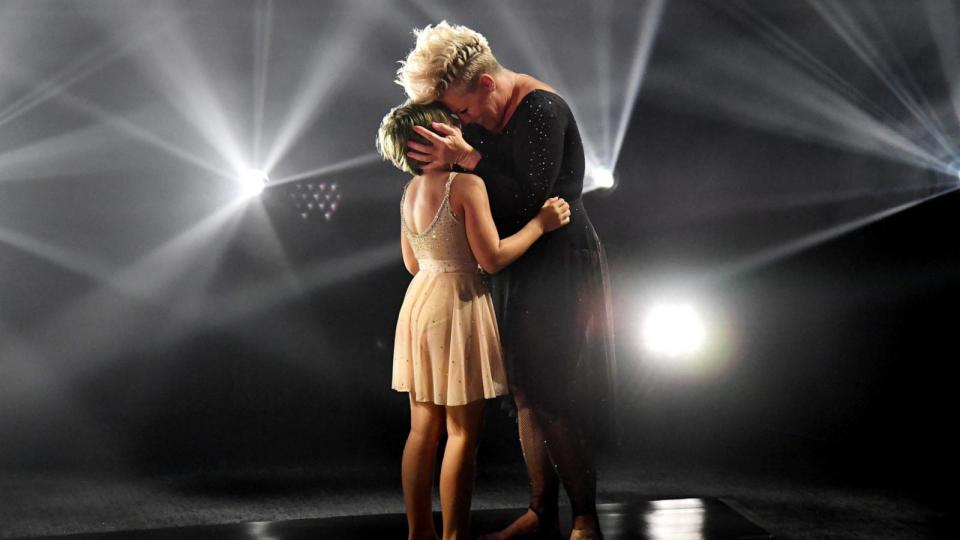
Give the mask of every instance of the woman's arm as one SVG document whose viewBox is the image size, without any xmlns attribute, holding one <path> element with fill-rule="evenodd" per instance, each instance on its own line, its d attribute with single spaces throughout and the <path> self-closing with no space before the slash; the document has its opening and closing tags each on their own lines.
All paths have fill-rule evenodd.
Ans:
<svg viewBox="0 0 960 540">
<path fill-rule="evenodd" d="M 412 248 L 405 234 L 401 230 L 401 245 L 403 261 L 406 268 L 412 275 L 416 275 L 419 270 L 418 260 L 417 260 Z"/>
<path fill-rule="evenodd" d="M 479 177 L 467 174 L 461 174 L 457 176 L 456 189 L 457 198 L 463 207 L 467 238 L 471 249 L 481 268 L 488 273 L 496 273 L 522 255 L 543 233 L 551 231 L 569 223 L 570 215 L 569 205 L 561 199 L 551 199 L 545 202 L 540 212 L 517 233 L 501 240 L 492 217 L 485 185 Z"/>
</svg>

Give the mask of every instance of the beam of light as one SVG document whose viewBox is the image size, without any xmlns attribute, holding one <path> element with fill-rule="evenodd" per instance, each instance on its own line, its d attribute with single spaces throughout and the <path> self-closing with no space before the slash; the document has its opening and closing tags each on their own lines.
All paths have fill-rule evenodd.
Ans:
<svg viewBox="0 0 960 540">
<path fill-rule="evenodd" d="M 866 112 L 880 118 L 890 124 L 897 124 L 899 120 L 868 97 L 793 39 L 779 27 L 748 4 L 739 1 L 725 5 L 735 17 L 742 19 L 756 31 L 764 42 L 807 73 L 814 79 L 821 82 Z"/>
<path fill-rule="evenodd" d="M 261 283 L 212 302 L 208 305 L 209 311 L 202 319 L 214 325 L 224 325 L 238 321 L 309 292 L 325 288 L 383 268 L 392 263 L 397 264 L 400 259 L 400 251 L 395 241 L 386 244 L 355 252 L 343 257 L 316 263 L 299 272 L 299 286 L 293 287 L 288 276 L 283 275 L 268 283 Z"/>
<path fill-rule="evenodd" d="M 613 59 L 610 51 L 614 51 L 612 26 L 614 21 L 612 3 L 606 2 L 591 2 L 594 15 L 593 33 L 596 39 L 593 56 L 598 85 L 597 102 L 600 110 L 609 112 L 599 115 L 600 127 L 600 140 L 594 142 L 590 145 L 608 149 L 613 147 L 613 108 L 614 98 L 612 90 L 613 72 Z M 596 150 L 590 149 L 586 154 L 595 156 Z"/>
<path fill-rule="evenodd" d="M 210 162 L 175 144 L 153 133 L 143 126 L 150 123 L 148 114 L 130 114 L 123 116 L 108 111 L 88 100 L 63 92 L 57 96 L 57 101 L 75 110 L 85 114 L 107 126 L 161 150 L 171 155 L 215 174 L 224 179 L 233 180 L 236 176 L 229 171 L 214 166 Z M 70 146 L 75 144 L 79 147 L 88 149 L 97 144 L 104 145 L 103 140 L 77 140 L 83 132 L 72 135 L 68 135 L 48 141 L 41 141 L 22 151 L 21 155 L 15 158 L 19 160 L 32 161 L 42 164 L 44 156 L 43 151 L 53 151 L 56 155 L 60 150 L 59 144 Z M 0 154 L 0 163 L 5 159 L 6 154 Z M 104 151 L 111 150 L 106 145 Z M 142 116 L 144 120 L 136 120 Z"/>
<path fill-rule="evenodd" d="M 516 11 L 517 7 L 507 3 L 493 3 L 494 13 L 497 17 L 497 25 L 502 27 L 510 38 L 517 46 L 525 62 L 534 68 L 535 75 L 568 96 L 567 81 L 556 62 L 556 54 L 551 54 L 552 50 L 551 44 L 554 40 L 547 36 L 543 35 L 543 31 L 551 30 L 535 24 L 527 24 L 523 17 L 519 17 Z M 497 44 L 491 42 L 491 48 L 496 55 Z"/>
<path fill-rule="evenodd" d="M 921 148 L 920 144 L 915 141 L 916 135 L 908 132 L 901 126 L 902 122 L 888 111 L 869 98 L 790 37 L 781 29 L 745 2 L 736 2 L 725 5 L 735 16 L 742 19 L 759 33 L 763 41 L 795 63 L 798 68 L 808 73 L 812 79 L 833 90 L 839 96 L 848 101 L 851 106 L 859 107 L 865 115 L 872 116 L 877 124 L 883 126 L 900 145 L 905 141 L 914 141 L 906 151 L 914 157 L 903 160 L 919 166 L 932 168 L 943 171 L 943 164 L 933 153 Z M 935 137 L 940 137 L 941 129 L 934 129 Z M 860 150 L 869 150 L 863 146 L 850 145 Z M 909 71 L 905 66 L 901 66 L 903 71 L 909 76 Z M 899 53 L 894 56 L 899 59 Z"/>
<path fill-rule="evenodd" d="M 957 185 L 938 193 L 918 200 L 913 201 L 860 218 L 852 220 L 771 248 L 750 255 L 717 268 L 711 272 L 710 280 L 721 280 L 755 270 L 832 240 L 932 199 L 960 189 Z"/>
<path fill-rule="evenodd" d="M 134 122 L 125 116 L 109 112 L 93 102 L 68 94 L 62 94 L 60 97 L 61 101 L 78 111 L 82 112 L 122 132 L 178 158 L 211 172 L 225 179 L 234 179 L 234 174 L 227 170 L 215 166 L 208 161 L 173 143 L 153 133 L 143 126 L 147 121 Z"/>
<path fill-rule="evenodd" d="M 869 114 L 827 83 L 812 79 L 801 69 L 758 47 L 742 46 L 736 58 L 723 51 L 705 47 L 687 48 L 699 61 L 701 81 L 684 76 L 668 84 L 671 97 L 679 95 L 718 111 L 740 123 L 793 136 L 812 137 L 821 142 L 915 165 L 920 167 L 942 169 L 942 161 L 917 143 Z M 728 84 L 734 83 L 738 86 L 735 92 L 725 90 L 718 79 Z M 756 100 L 757 90 L 768 99 Z M 743 89 L 744 84 L 755 87 L 748 92 Z"/>
<path fill-rule="evenodd" d="M 580 125 L 588 169 L 613 170 L 618 160 L 634 106 L 641 87 L 665 6 L 666 0 L 645 0 L 638 10 L 630 3 L 628 9 L 636 12 L 638 30 L 632 56 L 623 61 L 631 65 L 622 81 L 613 77 L 611 65 L 619 61 L 611 34 L 614 0 L 592 3 L 591 13 L 596 36 L 591 35 L 588 42 L 593 51 L 583 59 L 597 70 L 590 78 L 596 82 L 588 86 L 583 85 L 583 73 L 566 71 L 557 63 L 556 38 L 546 34 L 536 25 L 524 24 L 524 18 L 517 16 L 516 9 L 506 4 L 495 12 L 497 24 L 505 28 L 511 40 L 515 42 L 522 57 L 533 69 L 534 74 L 553 86 L 565 97 Z M 589 175 L 584 182 L 584 192 L 611 185 L 595 185 Z M 614 85 L 622 82 L 623 87 L 614 89 Z"/>
<path fill-rule="evenodd" d="M 111 134 L 122 134 L 161 150 L 174 157 L 208 171 L 224 179 L 233 180 L 234 176 L 228 171 L 219 169 L 204 159 L 147 130 L 144 126 L 151 123 L 151 112 L 146 110 L 120 115 L 108 112 L 89 101 L 64 92 L 56 96 L 56 101 L 99 122 L 0 153 L 0 183 L 22 179 L 62 177 L 80 170 L 104 171 L 115 165 L 112 160 L 77 159 L 83 156 L 112 154 L 123 141 L 111 138 Z"/>
<path fill-rule="evenodd" d="M 82 253 L 75 252 L 0 226 L 0 243 L 10 246 L 30 255 L 76 274 L 87 277 L 95 281 L 103 281 L 105 276 L 109 275 L 111 269 L 102 262 Z"/>
<path fill-rule="evenodd" d="M 99 48 L 42 85 L 42 98 L 32 98 L 31 103 L 36 105 L 54 96 L 74 108 L 108 121 L 125 132 L 214 172 L 223 178 L 235 178 L 236 173 L 243 170 L 241 153 L 221 108 L 196 54 L 186 40 L 178 15 L 169 12 L 153 11 L 135 21 L 133 28 L 123 34 L 123 39 L 116 39 L 120 44 Z M 230 165 L 235 173 L 229 173 L 154 135 L 144 128 L 133 124 L 118 115 L 111 115 L 90 102 L 65 93 L 67 88 L 118 57 L 126 55 L 138 49 L 142 61 L 144 44 L 151 44 L 146 70 L 167 94 L 169 100 Z M 260 74 L 263 83 L 257 85 L 260 99 L 259 117 L 262 122 L 262 103 L 266 87 L 265 64 Z M 175 43 L 172 50 L 163 43 L 147 43 L 153 41 L 163 41 L 165 31 L 167 41 Z M 263 42 L 265 47 L 269 47 L 269 24 L 265 24 L 267 35 Z M 27 111 L 21 107 L 17 115 Z M 262 56 L 266 63 L 267 49 Z M 272 10 L 272 2 L 267 6 Z"/>
<path fill-rule="evenodd" d="M 647 0 L 639 22 L 640 29 L 627 81 L 628 89 L 628 98 L 621 111 L 621 116 L 619 121 L 610 164 L 611 171 L 615 166 L 621 151 L 626 132 L 633 109 L 641 88 L 649 59 L 664 10 L 665 0 Z"/>
<path fill-rule="evenodd" d="M 915 184 L 897 187 L 882 186 L 878 188 L 868 187 L 799 193 L 789 192 L 759 197 L 740 197 L 732 201 L 718 201 L 715 207 L 690 207 L 674 221 L 675 225 L 713 220 L 732 215 L 741 215 L 745 213 L 779 211 L 809 208 L 820 208 L 834 204 L 880 198 L 886 196 L 896 196 L 899 201 L 907 200 L 906 194 L 912 201 L 920 189 Z M 950 187 L 946 182 L 940 182 L 927 186 L 927 190 L 937 189 L 941 191 Z"/>
<path fill-rule="evenodd" d="M 32 90 L 4 108 L 0 112 L 0 127 L 25 114 L 59 94 L 72 85 L 86 78 L 120 56 L 122 51 L 104 47 L 105 50 L 94 51 L 49 79 L 41 83 Z"/>
<path fill-rule="evenodd" d="M 273 0 L 257 0 L 254 12 L 254 50 L 253 79 L 254 96 L 253 119 L 253 140 L 252 147 L 253 163 L 259 163 L 262 138 L 264 109 L 267 92 L 268 76 L 269 71 L 268 67 L 271 47 L 274 4 Z"/>
<path fill-rule="evenodd" d="M 152 24 L 145 22 L 131 28 L 87 53 L 49 78 L 35 85 L 32 90 L 0 110 L 0 127 L 21 116 L 62 93 L 72 86 L 99 71 L 116 60 L 125 56 L 134 48 L 140 46 L 156 34 Z M 22 68 L 16 68 L 17 79 L 28 79 Z M 7 77 L 12 74 L 7 72 Z"/>
<path fill-rule="evenodd" d="M 204 272 L 203 257 L 217 257 L 220 252 L 216 238 L 209 238 L 213 232 L 224 238 L 224 219 L 234 216 L 239 205 L 226 207 L 201 221 L 140 261 L 117 273 L 56 248 L 14 237 L 17 246 L 54 263 L 88 276 L 102 286 L 64 307 L 56 316 L 31 331 L 29 340 L 5 334 L 0 326 L 0 389 L 0 402 L 7 398 L 21 408 L 39 400 L 37 407 L 54 405 L 58 411 L 72 411 L 78 414 L 70 419 L 86 433 L 99 452 L 108 451 L 117 455 L 119 464 L 123 445 L 112 442 L 116 435 L 99 429 L 102 424 L 79 414 L 82 410 L 74 406 L 66 383 L 89 370 L 93 371 L 104 361 L 119 353 L 131 354 L 139 347 L 149 348 L 171 333 L 172 325 L 149 324 L 149 328 L 134 328 L 139 323 L 129 304 L 130 298 L 145 300 L 151 305 L 164 304 L 167 311 L 179 316 L 189 304 L 171 298 L 162 290 L 165 283 L 175 284 L 178 291 L 184 290 L 184 281 L 173 276 L 164 276 L 161 267 L 176 263 L 175 256 L 183 259 L 183 274 L 196 282 Z M 183 335 L 192 325 L 183 324 L 177 335 Z M 11 240 L 11 234 L 4 234 L 4 240 Z M 0 405 L 0 411 L 12 409 Z"/>
<path fill-rule="evenodd" d="M 151 4 L 150 16 L 163 31 L 158 34 L 149 47 L 141 47 L 132 54 L 138 65 L 167 99 L 168 103 L 211 145 L 234 171 L 243 171 L 246 167 L 244 157 L 235 135 L 236 131 L 222 107 L 220 99 L 197 52 L 190 34 L 184 27 L 179 16 L 169 11 L 169 4 Z"/>
<path fill-rule="evenodd" d="M 615 179 L 613 171 L 603 166 L 588 163 L 584 183 L 592 186 L 597 189 L 605 189 L 614 187 L 615 183 Z"/>
<path fill-rule="evenodd" d="M 254 232 L 260 236 L 255 252 L 275 264 L 281 264 L 281 277 L 273 283 L 274 291 L 284 286 L 284 299 L 299 296 L 304 290 L 293 274 L 276 234 L 259 205 L 250 206 L 240 199 L 235 199 L 118 272 L 104 276 L 95 276 L 101 286 L 63 309 L 60 314 L 33 332 L 34 342 L 51 344 L 50 357 L 70 356 L 73 365 L 88 364 L 91 358 L 106 358 L 133 345 L 116 336 L 125 335 L 138 336 L 140 332 L 123 330 L 138 323 L 131 313 L 137 302 L 143 307 L 159 308 L 163 314 L 173 317 L 166 326 L 150 328 L 151 343 L 158 346 L 180 338 L 200 325 L 216 324 L 229 314 L 208 313 L 211 302 L 207 292 L 209 282 L 217 268 L 239 222 L 239 211 L 260 210 L 259 216 L 261 223 Z M 97 325 L 89 325 L 89 313 L 98 313 Z M 93 369 L 93 365 L 84 365 L 83 369 Z"/>
<path fill-rule="evenodd" d="M 179 324 L 171 326 L 156 336 L 159 344 L 175 342 L 199 327 L 217 327 L 221 318 L 210 314 L 209 307 L 214 300 L 211 295 L 209 285 L 215 273 L 220 269 L 221 261 L 234 237 L 234 232 L 242 222 L 253 221 L 249 235 L 244 235 L 244 240 L 250 240 L 254 245 L 234 244 L 234 249 L 243 249 L 259 262 L 269 265 L 279 277 L 276 281 L 283 284 L 289 292 L 290 297 L 303 295 L 304 288 L 291 264 L 275 230 L 262 204 L 243 205 L 241 212 L 233 212 L 227 225 L 218 225 L 219 232 L 210 239 L 201 259 L 194 263 L 192 270 L 183 272 L 169 290 L 156 292 L 167 299 L 167 306 L 176 306 L 171 311 Z"/>
<path fill-rule="evenodd" d="M 538 25 L 526 24 L 525 18 L 517 15 L 517 7 L 507 3 L 494 3 L 494 13 L 497 17 L 496 25 L 504 27 L 505 33 L 516 46 L 524 62 L 532 67 L 534 75 L 555 88 L 562 95 L 567 97 L 566 101 L 575 115 L 582 124 L 592 115 L 580 114 L 582 107 L 578 102 L 579 93 L 570 87 L 578 78 L 567 79 L 555 61 L 556 55 L 553 49 L 554 40 L 543 33 Z M 588 136 L 582 136 L 586 161 L 590 164 L 601 163 L 603 158 L 597 158 L 596 143 Z M 590 191 L 593 187 L 585 178 L 583 192 Z M 496 55 L 498 45 L 491 42 L 491 48 Z M 612 51 L 603 51 L 602 54 L 612 55 Z M 593 100 L 595 96 L 588 96 L 587 101 Z M 607 84 L 601 81 L 601 85 Z"/>
<path fill-rule="evenodd" d="M 918 166 L 943 171 L 947 168 L 943 157 L 931 150 L 922 137 L 911 131 L 900 120 L 878 106 L 778 28 L 760 15 L 744 1 L 722 5 L 739 17 L 746 17 L 765 43 L 778 52 L 778 56 L 748 43 L 738 49 L 741 53 L 737 59 L 708 47 L 694 48 L 685 43 L 681 46 L 696 56 L 700 67 L 694 79 L 684 75 L 669 86 L 671 93 L 684 95 L 743 124 L 803 138 L 813 138 L 824 143 Z M 937 146 L 943 146 L 943 135 L 938 122 L 928 120 L 929 115 L 917 100 L 893 93 L 919 123 L 924 133 L 936 139 Z M 758 90 L 764 99 L 757 100 Z M 753 95 L 751 102 L 744 98 Z M 884 70 L 874 65 L 874 70 Z"/>
<path fill-rule="evenodd" d="M 28 178 L 44 178 L 55 177 L 77 172 L 91 165 L 104 171 L 112 163 L 88 163 L 91 161 L 77 159 L 100 150 L 106 151 L 111 142 L 118 145 L 118 140 L 109 137 L 114 133 L 104 125 L 94 124 L 33 142 L 16 148 L 7 149 L 0 153 L 0 183 Z"/>
<path fill-rule="evenodd" d="M 953 0 L 924 0 L 923 4 L 934 42 L 937 46 L 943 72 L 950 87 L 950 99 L 954 112 L 956 123 L 960 126 L 960 40 L 956 31 L 960 23 L 960 15 Z"/>
<path fill-rule="evenodd" d="M 164 140 L 121 116 L 109 113 L 91 102 L 68 93 L 70 86 L 82 80 L 128 52 L 134 47 L 142 45 L 157 33 L 147 21 L 120 35 L 110 43 L 96 49 L 42 83 L 36 89 L 5 109 L 0 125 L 13 119 L 52 99 L 63 105 L 90 116 L 121 131 L 226 178 L 231 178 L 230 174 L 168 141 Z M 0 162 L 7 178 L 11 177 L 10 166 L 12 162 L 34 163 L 46 168 L 45 158 L 64 153 L 71 153 L 81 149 L 92 149 L 98 144 L 104 144 L 100 137 L 85 137 L 86 132 L 81 130 L 69 135 L 62 135 L 34 143 L 26 147 L 0 154 Z M 16 66 L 7 65 L 6 74 L 25 82 L 31 78 L 23 69 Z M 35 170 L 28 176 L 36 177 Z"/>
<path fill-rule="evenodd" d="M 209 289 L 217 273 L 222 267 L 222 262 L 246 214 L 260 205 L 247 205 L 224 209 L 223 217 L 207 218 L 199 223 L 202 228 L 194 228 L 199 237 L 196 241 L 190 241 L 193 263 L 179 268 L 171 268 L 167 270 L 171 277 L 163 288 L 148 290 L 139 287 L 138 300 L 153 305 L 158 305 L 177 322 L 156 333 L 157 342 L 162 344 L 174 342 L 204 323 L 200 320 L 209 299 Z M 203 246 L 202 251 L 192 246 Z M 153 260 L 161 259 L 154 255 Z M 176 250 L 170 246 L 169 251 Z"/>
<path fill-rule="evenodd" d="M 366 23 L 373 14 L 364 8 L 360 10 L 348 10 L 344 19 L 337 22 L 335 32 L 331 35 L 327 33 L 320 33 L 321 39 L 315 44 L 311 54 L 312 62 L 305 70 L 306 78 L 300 85 L 290 105 L 263 163 L 262 168 L 269 173 L 285 155 L 302 132 L 317 115 L 325 100 L 330 98 L 335 87 L 346 79 L 343 73 L 349 71 L 355 49 L 352 45 L 364 36 Z"/>
<path fill-rule="evenodd" d="M 231 201 L 150 252 L 109 279 L 108 283 L 111 289 L 122 293 L 129 298 L 163 303 L 171 289 L 176 286 L 181 276 L 194 270 L 199 261 L 206 257 L 218 255 L 209 251 L 211 239 L 223 234 L 225 225 L 237 211 L 244 208 L 246 201 L 239 199 Z M 169 306 L 173 312 L 177 311 L 176 306 Z"/>
<path fill-rule="evenodd" d="M 924 99 L 904 62 L 895 47 L 888 47 L 888 56 L 900 65 L 902 77 L 885 61 L 885 57 L 865 32 L 858 20 L 842 4 L 826 4 L 820 0 L 807 0 L 821 16 L 824 20 L 863 62 L 869 68 L 882 80 L 889 90 L 904 106 L 919 123 L 948 153 L 956 154 L 955 149 L 946 136 L 942 125 L 936 115 L 931 113 L 929 102 Z M 868 5 L 864 4 L 864 16 L 873 21 L 881 40 L 886 38 L 882 25 Z"/>
<path fill-rule="evenodd" d="M 171 324 L 191 320 L 190 303 L 178 302 L 175 292 L 180 290 L 183 276 L 193 276 L 204 268 L 202 261 L 219 258 L 221 250 L 211 249 L 217 245 L 224 247 L 227 242 L 217 242 L 216 237 L 225 235 L 225 225 L 238 210 L 246 207 L 245 201 L 235 200 L 222 207 L 121 270 L 96 277 L 100 286 L 66 305 L 55 315 L 30 331 L 29 342 L 44 345 L 43 355 L 49 358 L 70 358 L 70 362 L 59 367 L 64 378 L 98 367 L 97 359 L 104 359 L 139 346 L 149 346 L 171 332 L 171 328 L 133 328 L 142 322 L 135 316 L 134 307 L 160 308 L 161 312 L 172 316 Z M 1 344 L 0 359 L 11 353 L 8 344 Z M 144 336 L 150 336 L 151 343 L 142 342 Z M 186 330 L 179 328 L 176 333 L 181 334 Z"/>
<path fill-rule="evenodd" d="M 556 88 L 570 106 L 580 126 L 588 169 L 614 170 L 634 105 L 643 82 L 645 72 L 667 0 L 646 0 L 642 2 L 621 2 L 610 0 L 589 3 L 573 22 L 572 33 L 582 34 L 580 50 L 566 50 L 560 29 L 531 21 L 529 7 L 521 4 L 495 3 L 472 23 L 463 20 L 464 13 L 453 11 L 444 3 L 427 0 L 414 0 L 413 5 L 432 22 L 447 19 L 453 24 L 466 23 L 489 38 L 494 53 L 503 57 L 513 53 L 521 59 L 520 69 L 528 69 L 536 77 Z M 620 24 L 623 29 L 629 27 L 629 40 L 637 39 L 634 49 L 623 52 L 614 46 L 619 41 L 611 33 L 615 13 L 622 18 L 621 12 L 627 12 L 638 20 L 639 32 L 631 25 Z M 599 188 L 588 176 L 584 183 L 584 192 Z M 617 70 L 613 65 L 629 64 L 629 69 Z M 596 72 L 584 73 L 582 66 L 590 66 Z M 582 56 L 566 57 L 559 50 Z"/>
<path fill-rule="evenodd" d="M 359 168 L 368 165 L 381 161 L 380 156 L 372 152 L 349 158 L 343 161 L 319 167 L 315 169 L 300 172 L 285 176 L 270 182 L 271 186 L 276 186 L 309 178 L 316 177 L 321 177 L 355 168 Z"/>
</svg>

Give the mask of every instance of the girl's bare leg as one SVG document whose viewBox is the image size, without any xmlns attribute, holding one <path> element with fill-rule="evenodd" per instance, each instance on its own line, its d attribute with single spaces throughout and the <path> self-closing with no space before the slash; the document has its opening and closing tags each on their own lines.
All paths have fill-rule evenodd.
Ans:
<svg viewBox="0 0 960 540">
<path fill-rule="evenodd" d="M 416 402 L 411 394 L 411 428 L 404 449 L 402 461 L 402 484 L 409 531 L 408 540 L 433 540 L 437 538 L 432 519 L 432 491 L 437 447 L 444 428 L 444 408 L 435 404 Z"/>
<path fill-rule="evenodd" d="M 484 404 L 483 399 L 460 406 L 447 407 L 447 440 L 441 468 L 440 487 L 440 495 L 443 520 L 443 540 L 467 540 L 469 536 L 470 507 L 475 480 L 476 466 L 476 451 Z"/>
</svg>

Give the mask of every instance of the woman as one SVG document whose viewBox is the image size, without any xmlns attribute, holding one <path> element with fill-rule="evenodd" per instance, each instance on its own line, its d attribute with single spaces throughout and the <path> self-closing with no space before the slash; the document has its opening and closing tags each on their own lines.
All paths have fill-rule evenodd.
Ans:
<svg viewBox="0 0 960 540">
<path fill-rule="evenodd" d="M 501 346 L 490 294 L 478 273 L 478 266 L 493 274 L 516 259 L 544 234 L 569 222 L 569 205 L 561 199 L 548 199 L 532 219 L 513 235 L 502 240 L 497 235 L 483 181 L 475 175 L 436 170 L 424 171 L 421 163 L 405 155 L 408 140 L 419 138 L 412 129 L 437 123 L 448 125 L 455 120 L 439 105 L 420 106 L 407 103 L 393 109 L 383 118 L 376 141 L 380 154 L 401 169 L 416 176 L 405 186 L 401 204 L 401 242 L 404 264 L 413 277 L 405 296 L 396 328 L 392 388 L 410 393 L 411 429 L 403 452 L 402 479 L 410 539 L 436 539 L 432 518 L 433 471 L 438 442 L 445 425 L 448 437 L 444 452 L 440 480 L 444 539 L 469 538 L 469 512 L 474 476 L 476 446 L 484 400 L 504 394 L 508 388 L 501 356 Z"/>
<path fill-rule="evenodd" d="M 500 326 L 511 393 L 517 406 L 519 433 L 530 482 L 530 509 L 501 532 L 487 536 L 496 539 L 534 535 L 552 538 L 560 537 L 557 514 L 559 479 L 570 498 L 574 518 L 571 539 L 602 538 L 596 511 L 596 476 L 593 460 L 598 439 L 608 425 L 613 397 L 612 313 L 604 252 L 580 198 L 584 171 L 583 147 L 576 123 L 567 104 L 550 86 L 530 76 L 500 67 L 483 36 L 469 28 L 441 23 L 417 31 L 417 45 L 400 65 L 398 80 L 414 103 L 442 102 L 468 126 L 463 131 L 452 125 L 433 125 L 438 134 L 422 128 L 415 129 L 427 142 L 408 142 L 408 156 L 425 163 L 424 171 L 442 170 L 454 166 L 481 176 L 489 192 L 494 219 L 500 235 L 513 234 L 551 196 L 561 196 L 571 204 L 571 225 L 537 243 L 525 256 L 492 280 L 494 301 Z"/>
</svg>

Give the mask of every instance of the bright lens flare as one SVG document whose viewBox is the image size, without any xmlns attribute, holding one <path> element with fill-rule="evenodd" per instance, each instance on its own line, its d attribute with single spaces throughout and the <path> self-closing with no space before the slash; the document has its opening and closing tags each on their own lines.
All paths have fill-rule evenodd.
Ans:
<svg viewBox="0 0 960 540">
<path fill-rule="evenodd" d="M 241 175 L 238 180 L 239 182 L 242 196 L 248 198 L 260 195 L 269 179 L 266 173 L 262 170 L 250 168 Z"/>
<path fill-rule="evenodd" d="M 690 304 L 661 304 L 653 307 L 644 319 L 642 331 L 643 342 L 646 348 L 656 354 L 674 358 L 694 355 L 702 350 L 706 335 L 705 326 L 702 319 L 696 310 Z"/>
</svg>

